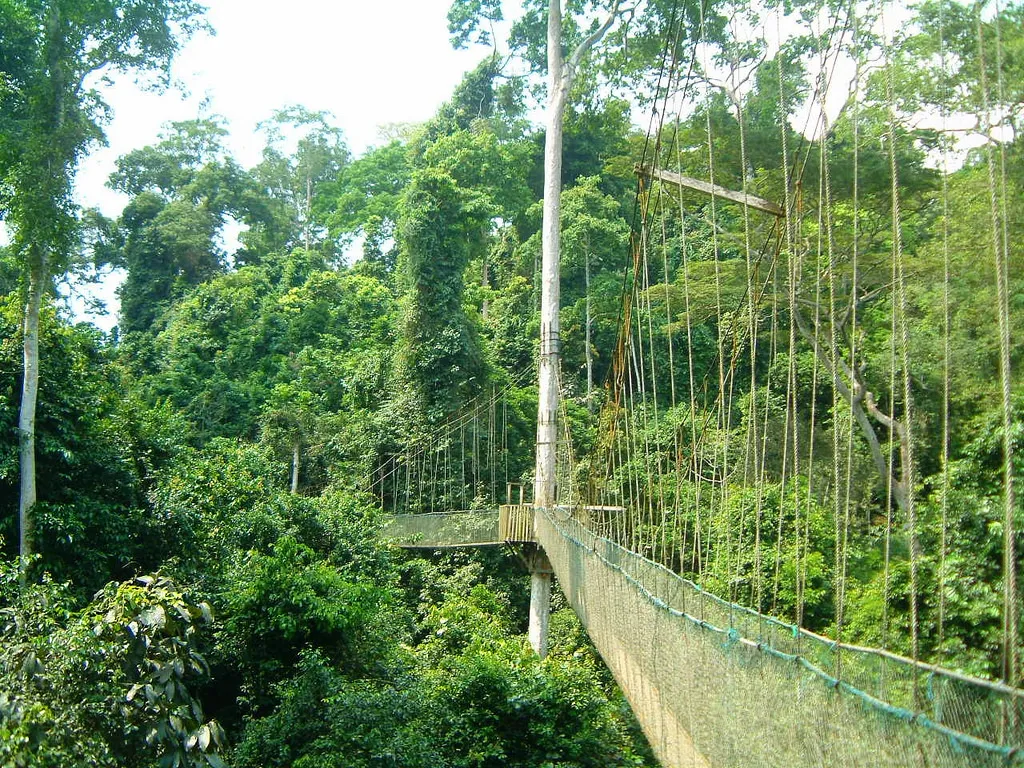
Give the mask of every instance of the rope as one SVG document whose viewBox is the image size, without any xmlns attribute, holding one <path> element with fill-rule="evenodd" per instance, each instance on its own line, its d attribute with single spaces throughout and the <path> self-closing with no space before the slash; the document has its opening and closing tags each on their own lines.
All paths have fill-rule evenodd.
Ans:
<svg viewBox="0 0 1024 768">
<path fill-rule="evenodd" d="M 900 435 L 902 444 L 901 457 L 901 492 L 906 504 L 905 514 L 910 548 L 909 568 L 910 588 L 911 657 L 917 661 L 919 654 L 918 562 L 920 556 L 917 538 L 917 526 L 914 484 L 915 474 L 913 435 L 913 415 L 909 351 L 908 304 L 906 289 L 898 167 L 896 157 L 895 100 L 890 44 L 886 42 L 884 49 L 889 120 L 886 125 L 891 183 L 891 205 L 894 267 L 896 272 L 896 293 L 895 300 L 898 305 L 898 342 L 902 372 L 904 434 Z M 883 34 L 885 38 L 885 14 L 883 10 L 882 16 Z"/>
<path fill-rule="evenodd" d="M 945 656 L 946 586 L 947 569 L 949 501 L 950 493 L 950 406 L 951 384 L 951 331 L 950 282 L 951 278 L 948 145 L 943 141 L 941 166 L 942 184 L 942 237 L 943 271 L 942 305 L 943 319 L 943 359 L 941 417 L 942 422 L 941 469 L 941 505 L 940 546 L 938 576 L 938 608 L 937 641 L 940 660 Z M 947 50 L 945 35 L 945 5 L 939 3 L 939 17 L 940 63 L 943 98 L 940 108 L 942 134 L 946 134 L 949 114 L 946 100 L 949 96 Z"/>
<path fill-rule="evenodd" d="M 997 184 L 993 145 L 997 143 L 992 134 L 991 106 L 989 102 L 985 52 L 980 7 L 976 5 L 975 10 L 978 44 L 980 89 L 983 115 L 986 122 L 986 150 L 993 251 L 997 299 L 996 313 L 999 336 L 999 368 L 1002 415 L 1004 495 L 1002 677 L 1007 683 L 1015 685 L 1020 681 L 1020 652 L 1018 638 L 1018 601 L 1016 569 L 1016 535 L 1012 432 L 1013 422 L 1010 365 L 1010 331 L 1008 295 L 1008 243 L 1005 202 L 1006 192 L 1005 159 L 1000 145 L 1000 176 Z M 1001 37 L 999 33 L 999 10 L 997 6 L 994 22 L 997 52 L 1001 51 Z M 1002 102 L 1001 75 L 997 85 L 998 97 Z"/>
</svg>

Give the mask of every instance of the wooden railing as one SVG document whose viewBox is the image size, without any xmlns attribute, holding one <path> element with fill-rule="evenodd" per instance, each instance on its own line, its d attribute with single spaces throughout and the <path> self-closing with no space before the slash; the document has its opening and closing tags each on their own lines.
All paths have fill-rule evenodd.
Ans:
<svg viewBox="0 0 1024 768">
<path fill-rule="evenodd" d="M 534 519 L 533 504 L 520 504 L 507 504 L 499 506 L 499 536 L 503 541 L 511 543 L 535 542 L 534 527 Z"/>
</svg>

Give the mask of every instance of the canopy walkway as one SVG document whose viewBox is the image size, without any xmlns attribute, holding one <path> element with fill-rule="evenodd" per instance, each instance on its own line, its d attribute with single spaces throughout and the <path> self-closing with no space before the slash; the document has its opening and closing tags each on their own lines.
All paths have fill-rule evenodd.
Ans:
<svg viewBox="0 0 1024 768">
<path fill-rule="evenodd" d="M 590 262 L 573 311 L 584 327 L 572 353 L 557 313 L 558 273 L 542 276 L 538 396 L 521 370 L 467 404 L 446 423 L 411 437 L 377 463 L 366 485 L 392 517 L 387 534 L 410 549 L 508 545 L 545 553 L 534 571 L 534 608 L 545 600 L 544 577 L 552 573 L 628 698 L 659 759 L 670 767 L 983 766 L 1024 765 L 1021 570 L 1024 380 L 1014 364 L 1024 356 L 1024 214 L 1018 124 L 1024 105 L 1012 52 L 1024 38 L 1021 9 L 935 0 L 909 21 L 883 2 L 809 7 L 747 3 L 732 23 L 740 37 L 695 43 L 712 20 L 683 18 L 665 33 L 664 67 L 649 95 L 652 119 L 639 163 L 634 222 L 621 282 L 615 334 L 592 334 Z M 498 489 L 533 484 L 539 505 L 501 504 Z M 560 370 L 562 349 L 576 356 L 567 375 Z M 604 375 L 604 389 L 589 386 L 596 368 Z"/>
<path fill-rule="evenodd" d="M 438 549 L 537 542 L 547 554 L 561 588 L 628 699 L 656 754 L 665 766 L 765 766 L 783 768 L 802 766 L 1002 766 L 1024 763 L 1018 744 L 1024 743 L 1024 691 L 920 663 L 881 650 L 842 644 L 711 595 L 699 586 L 587 529 L 569 507 L 535 514 L 531 505 L 504 505 L 498 510 L 396 516 L 390 519 L 385 534 L 402 547 Z"/>
<path fill-rule="evenodd" d="M 497 510 L 456 511 L 448 513 L 436 513 L 397 515 L 388 518 L 383 534 L 404 549 L 447 549 L 451 548 L 496 546 L 534 542 L 532 505 L 503 505 Z"/>
</svg>

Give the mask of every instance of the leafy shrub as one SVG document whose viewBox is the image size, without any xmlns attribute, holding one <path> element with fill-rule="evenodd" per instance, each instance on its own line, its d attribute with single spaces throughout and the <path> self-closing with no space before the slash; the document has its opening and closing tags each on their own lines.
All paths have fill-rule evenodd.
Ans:
<svg viewBox="0 0 1024 768">
<path fill-rule="evenodd" d="M 251 551 L 240 562 L 224 596 L 226 617 L 221 639 L 221 650 L 243 676 L 244 684 L 258 712 L 272 700 L 268 693 L 274 685 L 288 676 L 305 648 L 318 649 L 334 663 L 346 666 L 367 663 L 362 653 L 374 645 L 373 638 L 386 597 L 385 592 L 369 583 L 350 580 L 339 570 L 291 536 L 284 536 L 273 545 L 269 555 Z"/>
<path fill-rule="evenodd" d="M 224 731 L 216 721 L 207 721 L 189 686 L 206 676 L 208 668 L 197 647 L 201 628 L 213 619 L 208 605 L 190 603 L 167 578 L 149 576 L 106 587 L 86 609 L 74 612 L 68 587 L 44 579 L 18 592 L 15 566 L 0 564 L 0 677 L 4 693 L 0 698 L 0 760 L 4 765 L 52 767 L 79 764 L 138 767 L 223 766 L 219 753 L 227 746 Z"/>
</svg>

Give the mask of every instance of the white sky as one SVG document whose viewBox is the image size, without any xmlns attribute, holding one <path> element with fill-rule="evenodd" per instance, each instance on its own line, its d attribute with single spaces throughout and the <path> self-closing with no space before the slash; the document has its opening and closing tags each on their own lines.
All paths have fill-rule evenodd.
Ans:
<svg viewBox="0 0 1024 768">
<path fill-rule="evenodd" d="M 468 70 L 487 54 L 483 49 L 456 52 L 450 47 L 446 16 L 451 0 L 216 0 L 205 0 L 215 36 L 199 35 L 188 43 L 175 62 L 173 73 L 187 88 L 187 95 L 173 89 L 161 95 L 141 91 L 129 81 L 120 81 L 103 92 L 115 115 L 106 129 L 110 147 L 95 151 L 81 164 L 78 180 L 78 198 L 83 205 L 100 207 L 108 216 L 118 214 L 125 201 L 103 187 L 118 155 L 154 142 L 164 122 L 196 118 L 203 98 L 209 98 L 209 112 L 226 117 L 231 134 L 227 145 L 244 167 L 257 163 L 264 139 L 255 133 L 255 126 L 278 108 L 296 104 L 333 113 L 353 152 L 360 154 L 367 146 L 379 143 L 378 127 L 393 122 L 420 122 L 430 117 Z"/>
<path fill-rule="evenodd" d="M 486 56 L 484 48 L 456 51 L 450 45 L 446 19 L 450 0 L 204 0 L 216 35 L 200 34 L 188 43 L 174 61 L 173 76 L 186 90 L 172 89 L 160 94 L 142 91 L 128 78 L 121 78 L 102 92 L 114 115 L 105 129 L 110 146 L 97 149 L 81 162 L 75 192 L 80 205 L 100 208 L 107 216 L 118 216 L 128 199 L 104 186 L 117 157 L 133 149 L 154 143 L 165 122 L 197 118 L 205 98 L 208 112 L 226 117 L 230 134 L 226 146 L 245 168 L 257 163 L 265 140 L 254 128 L 277 109 L 291 105 L 332 112 L 353 153 L 359 155 L 369 146 L 382 143 L 377 129 L 388 124 L 425 121 L 450 95 L 464 73 Z M 116 323 L 116 299 L 113 292 L 120 276 L 110 275 L 98 286 L 65 287 L 62 292 L 75 294 L 72 304 L 75 315 L 108 330 Z M 107 303 L 106 315 L 88 312 L 83 299 L 90 294 Z"/>
</svg>

